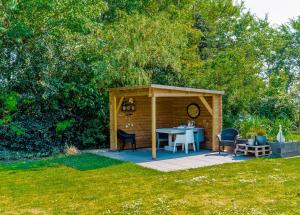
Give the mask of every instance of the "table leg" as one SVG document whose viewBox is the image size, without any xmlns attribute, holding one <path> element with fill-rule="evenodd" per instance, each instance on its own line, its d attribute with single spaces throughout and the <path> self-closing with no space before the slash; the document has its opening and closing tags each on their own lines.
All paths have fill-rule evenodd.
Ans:
<svg viewBox="0 0 300 215">
<path fill-rule="evenodd" d="M 172 135 L 173 134 L 168 134 L 168 144 L 171 148 L 173 146 Z"/>
<path fill-rule="evenodd" d="M 244 155 L 248 155 L 248 146 L 246 144 L 245 148 Z"/>
<path fill-rule="evenodd" d="M 236 146 L 234 150 L 234 152 L 236 155 L 239 149 L 239 147 L 237 143 Z"/>
</svg>

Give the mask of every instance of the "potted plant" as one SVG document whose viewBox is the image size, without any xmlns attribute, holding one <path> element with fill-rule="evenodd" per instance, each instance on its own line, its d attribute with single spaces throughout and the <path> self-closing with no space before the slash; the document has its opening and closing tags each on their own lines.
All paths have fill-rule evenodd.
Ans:
<svg viewBox="0 0 300 215">
<path fill-rule="evenodd" d="M 266 145 L 267 141 L 266 133 L 266 129 L 264 128 L 258 128 L 256 131 L 256 135 L 257 133 L 255 144 L 258 145 Z"/>
<path fill-rule="evenodd" d="M 254 144 L 256 133 L 251 131 L 251 132 L 246 133 L 246 137 L 248 141 L 248 145 L 253 146 L 251 145 L 255 145 Z"/>
</svg>

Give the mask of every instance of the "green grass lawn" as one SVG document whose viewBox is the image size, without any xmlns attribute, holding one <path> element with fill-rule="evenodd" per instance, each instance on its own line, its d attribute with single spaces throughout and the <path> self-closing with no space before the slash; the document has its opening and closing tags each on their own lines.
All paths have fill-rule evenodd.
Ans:
<svg viewBox="0 0 300 215">
<path fill-rule="evenodd" d="M 64 157 L 33 161 L 9 163 L 0 163 L 0 214 L 300 214 L 300 158 L 286 159 L 255 159 L 240 163 L 234 163 L 176 172 L 165 173 L 143 168 L 131 163 L 122 162 L 90 154 L 83 154 L 78 156 Z"/>
<path fill-rule="evenodd" d="M 292 141 L 300 141 L 300 132 L 293 132 L 287 136 L 287 140 Z"/>
</svg>

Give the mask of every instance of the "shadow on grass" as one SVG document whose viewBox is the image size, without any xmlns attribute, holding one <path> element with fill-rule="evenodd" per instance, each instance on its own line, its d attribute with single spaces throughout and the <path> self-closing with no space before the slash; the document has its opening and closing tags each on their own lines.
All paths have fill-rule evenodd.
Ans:
<svg viewBox="0 0 300 215">
<path fill-rule="evenodd" d="M 124 163 L 123 161 L 113 159 L 105 157 L 87 153 L 85 153 L 80 155 L 74 156 L 67 156 L 56 158 L 53 161 L 54 163 L 63 165 L 79 170 L 83 171 L 86 170 L 90 170 L 108 167 Z"/>
<path fill-rule="evenodd" d="M 64 156 L 38 160 L 23 161 L 13 162 L 6 162 L 0 163 L 0 171 L 15 170 L 37 170 L 42 168 L 51 167 L 55 167 L 59 165 L 63 165 L 77 170 L 83 171 L 97 169 L 104 168 L 124 163 L 125 162 L 109 158 L 88 153 L 84 153 L 79 155 L 69 156 Z"/>
</svg>

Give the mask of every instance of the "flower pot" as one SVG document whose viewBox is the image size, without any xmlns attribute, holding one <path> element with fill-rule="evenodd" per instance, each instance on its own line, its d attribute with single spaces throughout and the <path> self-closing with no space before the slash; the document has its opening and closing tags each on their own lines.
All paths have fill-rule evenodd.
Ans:
<svg viewBox="0 0 300 215">
<path fill-rule="evenodd" d="M 254 144 L 255 139 L 248 139 L 248 144 L 249 146 L 253 146 Z"/>
<path fill-rule="evenodd" d="M 267 140 L 266 136 L 256 136 L 256 144 L 259 145 L 266 145 L 267 141 Z"/>
</svg>

